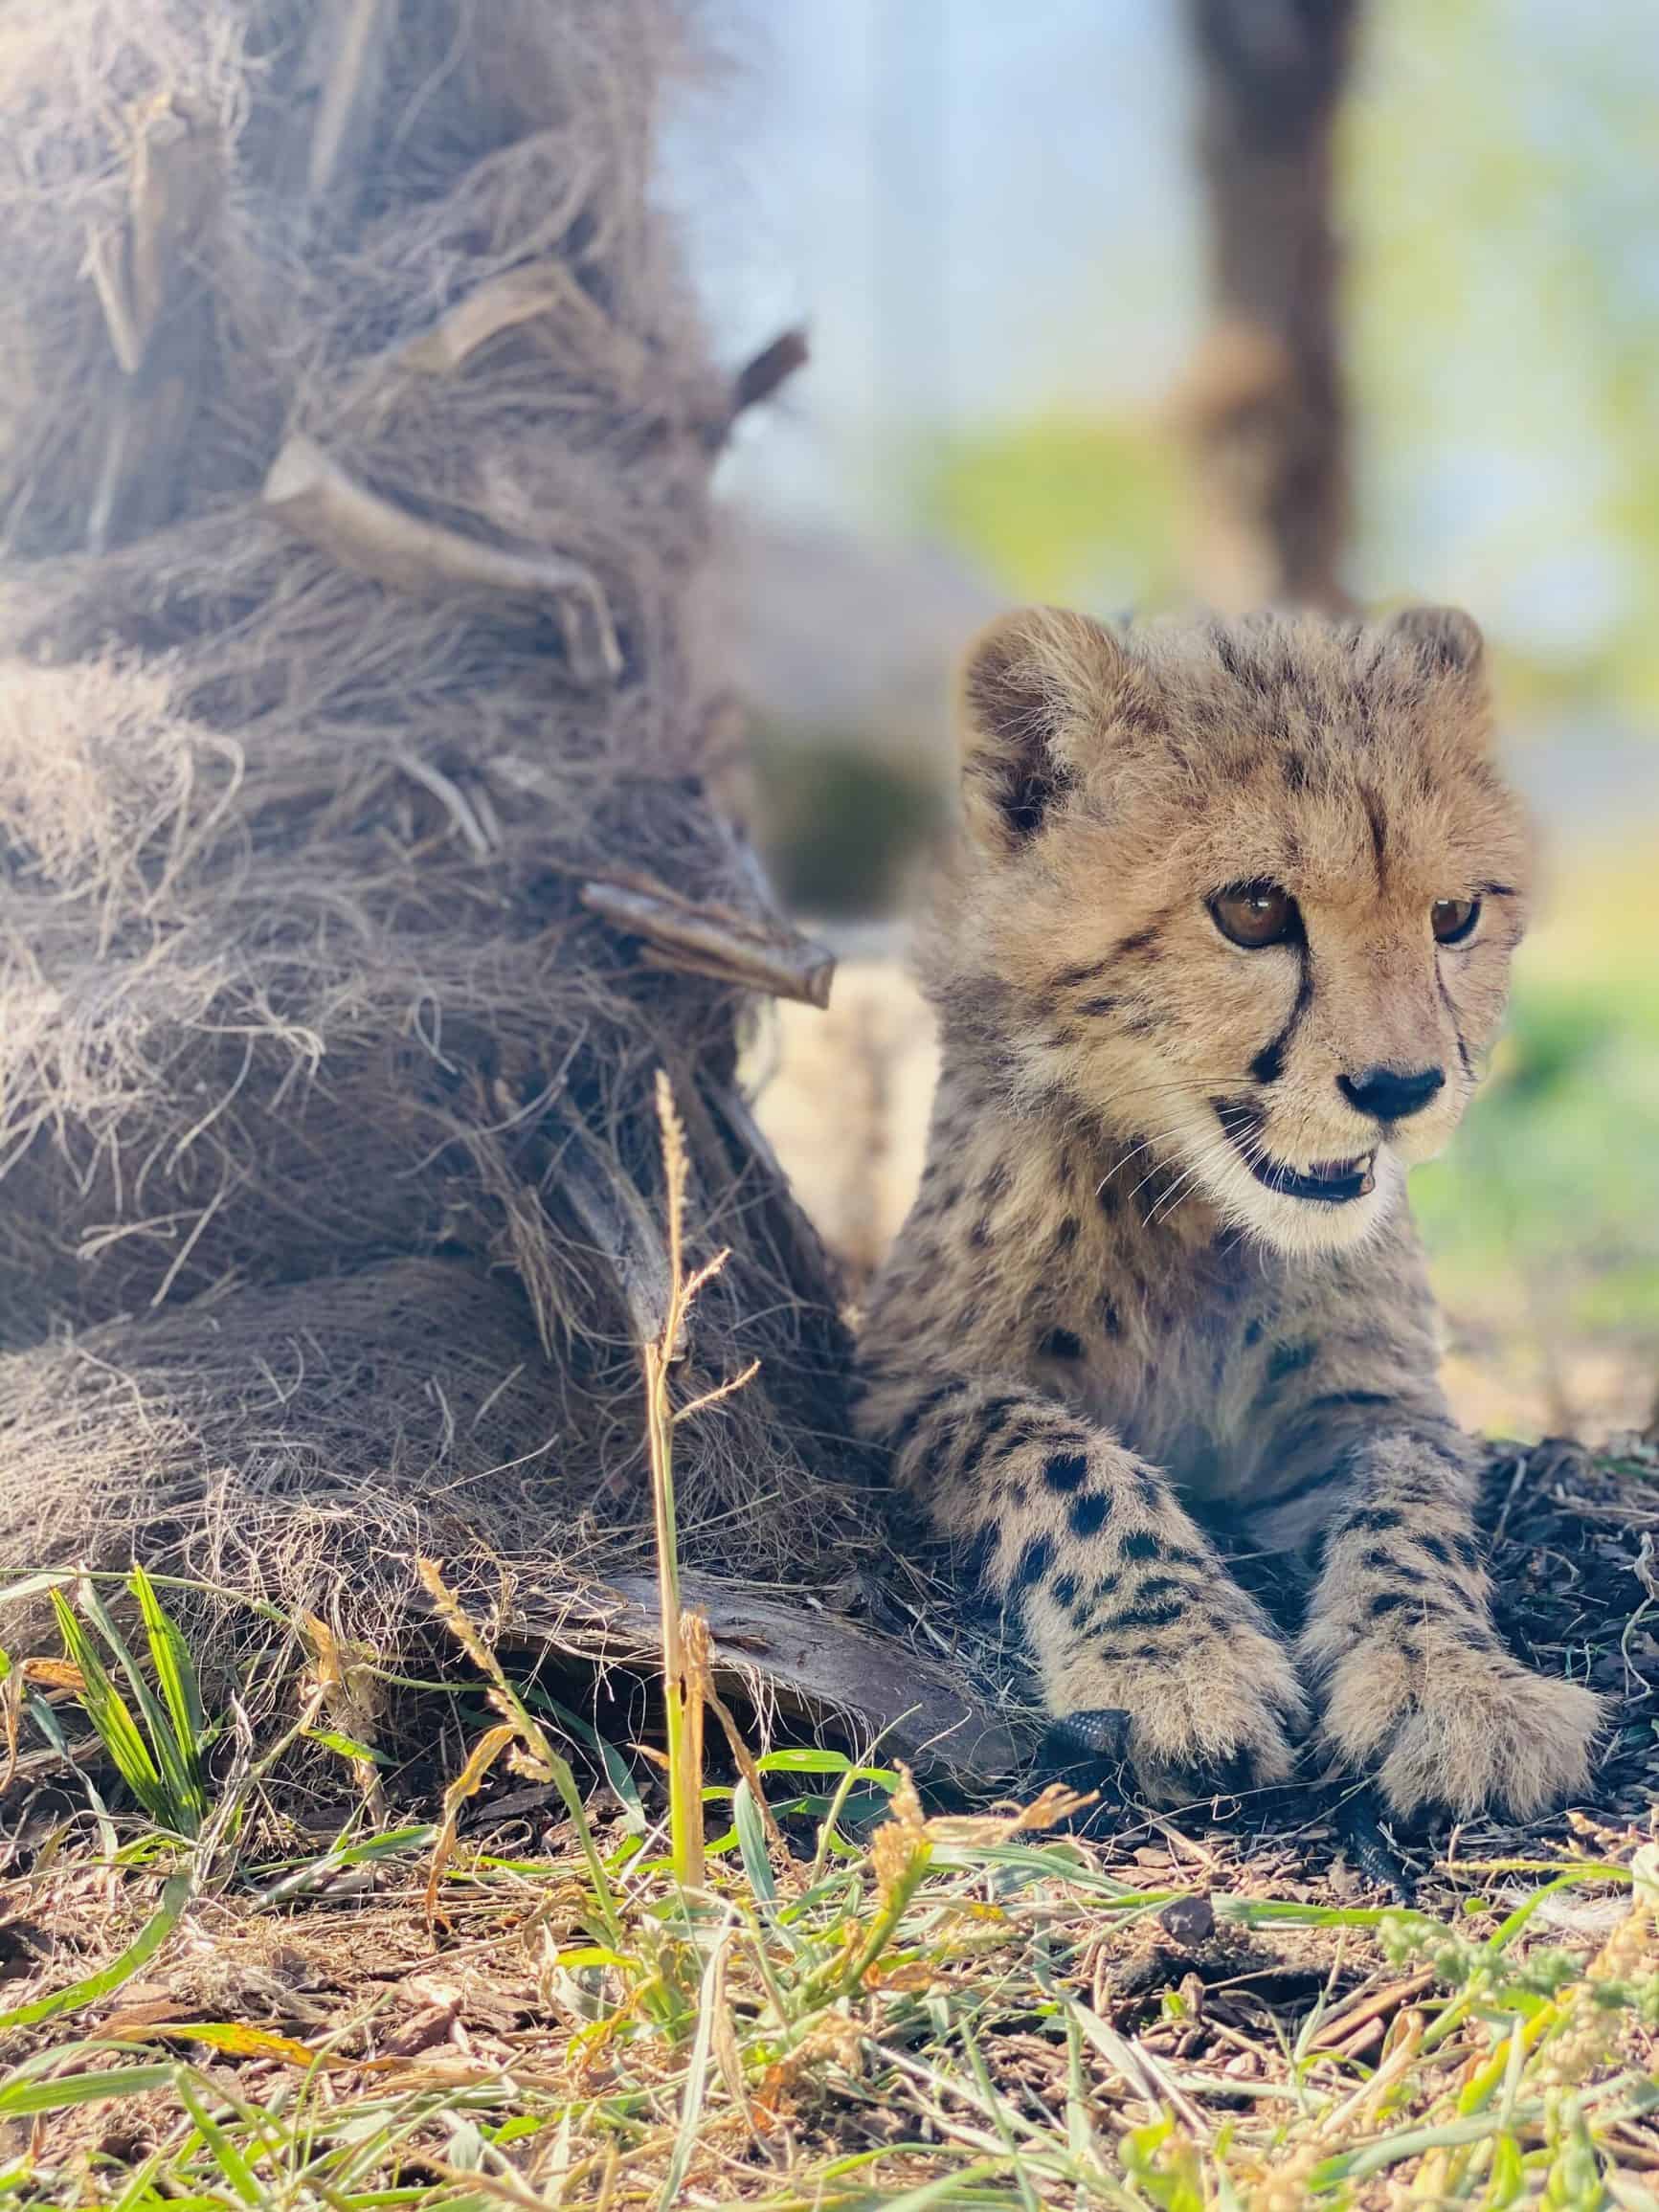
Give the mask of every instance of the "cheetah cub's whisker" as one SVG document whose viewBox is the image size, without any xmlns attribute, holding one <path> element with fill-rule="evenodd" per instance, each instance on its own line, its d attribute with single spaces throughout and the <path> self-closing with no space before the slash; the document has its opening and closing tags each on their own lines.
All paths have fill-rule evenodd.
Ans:
<svg viewBox="0 0 1659 2212">
<path fill-rule="evenodd" d="M 1049 1710 L 1078 1743 L 1126 1756 L 1152 1796 L 1282 1780 L 1312 1716 L 1325 1752 L 1377 1776 L 1392 1807 L 1533 1815 L 1584 1785 L 1599 1711 L 1588 1690 L 1523 1668 L 1496 1636 L 1474 1525 L 1478 1453 L 1452 1424 L 1438 1382 L 1435 1318 L 1403 1188 L 1405 1167 L 1443 1147 L 1472 1092 L 1524 922 L 1530 853 L 1523 819 L 1494 763 L 1479 632 L 1462 614 L 1417 609 L 1380 626 L 1267 615 L 1227 627 L 1156 626 L 1115 634 L 1077 614 L 1036 609 L 997 622 L 970 652 L 961 689 L 964 838 L 933 927 L 926 975 L 941 1019 L 943 1062 L 922 1190 L 870 1301 L 860 1419 L 905 1486 L 1024 1630 Z M 1215 1508 L 1264 1547 L 1307 1553 L 1312 1581 L 1294 1650 L 1225 1570 L 1202 1525 Z"/>
</svg>

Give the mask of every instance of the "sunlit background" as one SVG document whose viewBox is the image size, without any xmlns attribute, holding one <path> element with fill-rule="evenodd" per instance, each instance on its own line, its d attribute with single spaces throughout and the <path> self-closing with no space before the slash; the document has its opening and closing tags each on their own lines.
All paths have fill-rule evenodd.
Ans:
<svg viewBox="0 0 1659 2212">
<path fill-rule="evenodd" d="M 725 613 L 756 715 L 763 808 L 780 878 L 802 909 L 845 922 L 902 909 L 940 801 L 948 663 L 973 624 L 1004 600 L 1062 597 L 1104 614 L 1176 603 L 1217 574 L 1213 519 L 1192 459 L 1194 394 L 1214 372 L 1215 298 L 1198 140 L 1201 81 L 1187 6 L 1113 0 L 722 0 L 713 12 L 717 65 L 676 114 L 665 189 L 686 212 L 710 324 L 734 361 L 794 323 L 810 328 L 812 365 L 743 429 L 724 482 L 734 529 Z M 1356 600 L 1453 599 L 1476 613 L 1493 644 L 1513 763 L 1551 840 L 1547 911 L 1521 961 L 1513 1023 L 1486 1096 L 1448 1158 L 1413 1180 L 1455 1331 L 1454 1371 L 1470 1415 L 1501 1428 L 1609 1430 L 1647 1419 L 1659 1375 L 1659 21 L 1648 0 L 1566 9 L 1549 0 L 1360 0 L 1354 61 L 1337 113 L 1331 205 L 1342 253 L 1334 319 L 1348 398 L 1349 518 L 1336 570 Z M 1296 0 L 1259 0 L 1266 27 Z"/>
</svg>

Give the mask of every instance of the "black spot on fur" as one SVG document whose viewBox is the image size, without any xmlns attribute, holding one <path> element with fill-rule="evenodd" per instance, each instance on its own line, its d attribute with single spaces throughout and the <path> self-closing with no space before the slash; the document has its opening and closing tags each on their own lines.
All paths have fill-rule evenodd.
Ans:
<svg viewBox="0 0 1659 2212">
<path fill-rule="evenodd" d="M 984 1249 L 989 1245 L 992 1240 L 991 1226 L 988 1220 L 981 1218 L 971 1227 L 969 1241 L 975 1249 Z"/>
<path fill-rule="evenodd" d="M 964 1584 L 971 1590 L 979 1590 L 988 1584 L 991 1567 L 997 1548 L 998 1534 L 994 1527 L 986 1526 L 979 1531 L 961 1558 L 960 1573 Z"/>
<path fill-rule="evenodd" d="M 1078 1360 L 1083 1356 L 1084 1349 L 1082 1342 L 1071 1330 L 1057 1327 L 1046 1330 L 1040 1339 L 1038 1348 L 1041 1354 L 1050 1358 L 1070 1361 Z"/>
<path fill-rule="evenodd" d="M 1360 1555 L 1359 1564 L 1374 1573 L 1394 1575 L 1403 1581 L 1421 1579 L 1419 1571 L 1409 1559 L 1380 1547 L 1372 1547 Z"/>
<path fill-rule="evenodd" d="M 1158 1575 L 1146 1578 L 1136 1589 L 1137 1603 L 1145 1605 L 1186 1595 L 1186 1586 L 1177 1576 Z"/>
<path fill-rule="evenodd" d="M 1244 1342 L 1246 1348 L 1253 1349 L 1260 1343 L 1266 1331 L 1266 1323 L 1261 1317 L 1251 1318 L 1244 1330 Z"/>
<path fill-rule="evenodd" d="M 959 1378 L 953 1378 L 937 1385 L 913 1402 L 891 1430 L 887 1441 L 894 1457 L 901 1455 L 923 1424 L 946 1403 L 964 1390 L 967 1385 Z"/>
<path fill-rule="evenodd" d="M 1383 1618 L 1405 1607 L 1411 1600 L 1407 1594 L 1398 1591 L 1382 1591 L 1373 1597 L 1368 1607 L 1369 1617 L 1375 1620 Z"/>
<path fill-rule="evenodd" d="M 1060 1223 L 1054 1240 L 1056 1250 L 1067 1250 L 1076 1243 L 1080 1231 L 1080 1224 L 1075 1216 L 1066 1216 Z"/>
<path fill-rule="evenodd" d="M 1121 1629 L 1137 1628 L 1156 1628 L 1169 1625 L 1181 1619 L 1187 1612 L 1186 1604 L 1171 1600 L 1154 1604 L 1138 1605 L 1116 1616 L 1115 1625 Z"/>
<path fill-rule="evenodd" d="M 1118 1548 L 1125 1558 L 1147 1561 L 1155 1560 L 1162 1556 L 1162 1547 L 1156 1534 L 1148 1531 L 1135 1531 L 1125 1535 Z"/>
<path fill-rule="evenodd" d="M 1068 1525 L 1075 1535 L 1086 1539 L 1097 1534 L 1108 1519 L 1110 1508 L 1109 1497 L 1102 1493 L 1095 1493 L 1075 1498 L 1068 1512 Z"/>
<path fill-rule="evenodd" d="M 1052 1586 L 1051 1594 L 1056 1603 L 1064 1608 L 1072 1607 L 1078 1597 L 1078 1585 L 1075 1577 L 1069 1574 L 1064 1574 L 1056 1578 Z"/>
<path fill-rule="evenodd" d="M 1117 1213 L 1120 1202 L 1120 1195 L 1112 1181 L 1109 1179 L 1102 1184 L 1096 1195 L 1102 1211 L 1110 1218 Z"/>
<path fill-rule="evenodd" d="M 1401 1528 L 1405 1517 L 1397 1509 L 1390 1508 L 1360 1508 L 1344 1516 L 1340 1524 L 1333 1532 L 1339 1534 L 1354 1532 L 1380 1532 Z"/>
<path fill-rule="evenodd" d="M 1095 962 L 1075 967 L 1058 972 L 1051 980 L 1057 990 L 1074 989 L 1102 978 L 1110 972 L 1111 958 L 1108 957 Z"/>
<path fill-rule="evenodd" d="M 1121 1001 L 1117 997 L 1107 995 L 1100 995 L 1080 1002 L 1077 1011 L 1081 1014 L 1093 1017 L 1104 1017 L 1116 1011 Z"/>
<path fill-rule="evenodd" d="M 1030 1589 L 1042 1579 L 1054 1558 L 1054 1544 L 1050 1537 L 1043 1535 L 1031 1539 L 1023 1549 L 1015 1571 L 1014 1582 L 1021 1589 Z"/>
<path fill-rule="evenodd" d="M 1145 952 L 1156 943 L 1160 932 L 1160 925 L 1154 924 L 1121 941 L 1110 957 L 1114 962 Z"/>
<path fill-rule="evenodd" d="M 1065 1495 L 1073 1492 L 1081 1487 L 1087 1475 L 1087 1460 L 1081 1452 L 1056 1453 L 1045 1462 L 1043 1472 L 1044 1483 L 1052 1489 Z"/>
<path fill-rule="evenodd" d="M 975 1424 L 958 1468 L 959 1479 L 967 1481 L 975 1474 L 986 1450 L 1012 1415 L 1023 1401 L 1019 1397 L 1009 1396 L 987 1400 L 978 1408 L 975 1419 Z"/>
<path fill-rule="evenodd" d="M 1299 1344 L 1274 1346 L 1269 1357 L 1267 1372 L 1269 1382 L 1276 1383 L 1308 1367 L 1317 1357 L 1319 1347 L 1315 1342 L 1306 1342 Z"/>
</svg>

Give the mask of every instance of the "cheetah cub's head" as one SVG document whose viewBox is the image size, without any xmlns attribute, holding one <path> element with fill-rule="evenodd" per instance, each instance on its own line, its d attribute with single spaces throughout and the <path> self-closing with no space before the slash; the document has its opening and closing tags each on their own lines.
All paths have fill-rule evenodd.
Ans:
<svg viewBox="0 0 1659 2212">
<path fill-rule="evenodd" d="M 1525 821 L 1493 764 L 1480 633 L 1465 614 L 1423 608 L 1378 626 L 1266 614 L 1229 627 L 1153 626 L 1117 635 L 1078 614 L 1037 609 L 1002 618 L 972 649 L 961 686 L 966 846 L 934 964 L 945 1024 L 1028 1104 L 1047 1100 L 1103 1126 L 1110 1150 L 1142 1146 L 1161 1211 L 1190 1194 L 1276 1247 L 1299 1253 L 1354 1246 L 1378 1225 L 1402 1187 L 1404 1167 L 1443 1148 L 1461 1116 L 1506 997 L 1511 955 L 1523 928 L 1529 860 Z"/>
</svg>

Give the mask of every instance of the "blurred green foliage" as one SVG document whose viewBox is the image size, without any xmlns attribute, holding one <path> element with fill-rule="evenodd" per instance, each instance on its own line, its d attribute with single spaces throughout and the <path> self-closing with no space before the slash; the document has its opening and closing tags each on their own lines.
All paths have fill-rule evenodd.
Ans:
<svg viewBox="0 0 1659 2212">
<path fill-rule="evenodd" d="M 1345 245 L 1344 326 L 1355 431 L 1356 506 L 1352 570 L 1362 597 L 1445 596 L 1475 607 L 1499 644 L 1505 691 L 1513 705 L 1587 704 L 1621 716 L 1659 722 L 1659 39 L 1651 0 L 1600 0 L 1594 9 L 1565 9 L 1554 0 L 1371 0 L 1339 140 L 1338 217 Z M 1073 407 L 994 418 L 952 431 L 929 446 L 909 483 L 911 520 L 960 547 L 1013 595 L 1068 598 L 1100 610 L 1155 604 L 1179 592 L 1183 470 L 1176 437 L 1157 416 L 1126 414 L 1104 403 L 1098 415 Z"/>
<path fill-rule="evenodd" d="M 1108 610 L 1165 599 L 1178 585 L 1177 522 L 1181 497 L 1181 464 L 1173 440 L 1156 421 L 1094 419 L 1066 412 L 951 434 L 932 445 L 916 473 L 915 495 L 922 526 L 958 547 L 1015 598 L 1079 602 Z"/>
<path fill-rule="evenodd" d="M 1590 9 L 1548 0 L 1372 0 L 1341 143 L 1341 218 L 1348 248 L 1345 311 L 1359 468 L 1358 571 L 1369 588 L 1458 597 L 1478 608 L 1500 641 L 1513 696 L 1578 697 L 1648 721 L 1659 713 L 1659 39 L 1651 0 L 1601 0 Z"/>
<path fill-rule="evenodd" d="M 1555 914 L 1520 954 L 1511 1018 L 1488 1079 L 1447 1156 L 1412 1176 L 1413 1198 L 1447 1307 L 1498 1329 L 1552 1363 L 1577 1339 L 1628 1354 L 1633 1373 L 1648 1372 L 1649 1394 L 1659 1389 L 1659 883 L 1649 862 L 1590 847 L 1571 855 L 1555 888 Z"/>
<path fill-rule="evenodd" d="M 867 916 L 889 912 L 902 902 L 944 823 L 946 810 L 939 782 L 926 765 L 897 749 L 887 757 L 855 735 L 762 724 L 751 731 L 750 756 L 755 778 L 756 832 L 773 880 L 793 910 L 817 918 Z"/>
</svg>

